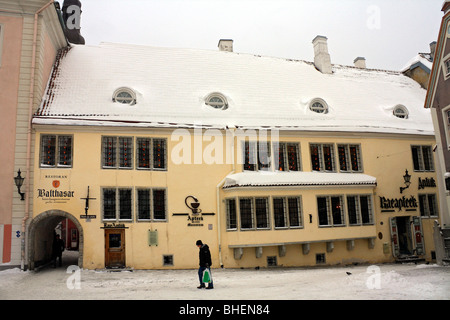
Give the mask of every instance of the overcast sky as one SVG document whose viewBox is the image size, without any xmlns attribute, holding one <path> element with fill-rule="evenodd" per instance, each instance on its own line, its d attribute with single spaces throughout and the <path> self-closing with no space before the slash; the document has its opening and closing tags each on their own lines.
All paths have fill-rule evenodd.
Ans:
<svg viewBox="0 0 450 320">
<path fill-rule="evenodd" d="M 316 35 L 323 35 L 327 37 L 332 63 L 348 65 L 353 65 L 354 58 L 361 56 L 366 58 L 368 68 L 399 70 L 413 57 L 419 52 L 429 52 L 429 43 L 437 39 L 440 24 L 443 14 L 441 10 L 444 0 L 82 0 L 81 28 L 87 45 L 96 45 L 102 42 L 130 43 L 162 47 L 174 47 L 216 50 L 219 39 L 233 39 L 235 52 L 313 61 L 313 47 L 311 42 Z"/>
</svg>

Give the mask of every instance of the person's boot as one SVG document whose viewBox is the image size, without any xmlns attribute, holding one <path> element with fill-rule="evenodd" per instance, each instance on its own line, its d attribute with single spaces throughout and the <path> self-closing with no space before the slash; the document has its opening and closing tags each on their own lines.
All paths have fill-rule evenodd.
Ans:
<svg viewBox="0 0 450 320">
<path fill-rule="evenodd" d="M 200 289 L 205 288 L 205 286 L 206 285 L 202 284 L 196 288 Z"/>
</svg>

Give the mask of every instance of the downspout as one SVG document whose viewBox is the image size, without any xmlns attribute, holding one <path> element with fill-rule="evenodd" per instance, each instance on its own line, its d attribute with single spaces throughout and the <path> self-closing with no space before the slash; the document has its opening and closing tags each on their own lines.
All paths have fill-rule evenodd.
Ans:
<svg viewBox="0 0 450 320">
<path fill-rule="evenodd" d="M 33 109 L 34 99 L 35 73 L 36 61 L 37 39 L 39 14 L 41 13 L 51 5 L 55 2 L 51 0 L 44 6 L 37 11 L 34 15 L 34 26 L 31 68 L 31 73 L 29 93 L 28 125 L 27 132 L 27 142 L 26 165 L 26 175 L 27 180 L 25 190 L 26 197 L 25 200 L 25 214 L 22 220 L 22 229 L 21 252 L 21 269 L 24 270 L 25 268 L 25 249 L 26 227 L 26 223 L 29 218 L 30 212 L 30 197 L 31 181 L 30 177 L 31 167 L 31 148 L 32 126 Z"/>
<path fill-rule="evenodd" d="M 220 204 L 221 204 L 220 197 L 220 189 L 224 184 L 228 175 L 234 174 L 235 170 L 235 155 L 234 151 L 235 141 L 235 128 L 229 128 L 232 134 L 232 143 L 231 147 L 232 155 L 232 171 L 223 179 L 219 183 L 216 187 L 217 210 L 218 226 L 218 235 L 219 257 L 219 263 L 221 268 L 223 268 L 222 248 L 221 239 L 221 225 Z"/>
</svg>

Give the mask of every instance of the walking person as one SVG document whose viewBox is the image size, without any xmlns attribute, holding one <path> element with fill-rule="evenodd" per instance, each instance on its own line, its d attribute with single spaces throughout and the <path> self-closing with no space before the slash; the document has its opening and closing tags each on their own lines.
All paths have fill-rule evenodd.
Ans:
<svg viewBox="0 0 450 320">
<path fill-rule="evenodd" d="M 62 253 L 64 250 L 65 244 L 64 246 L 64 241 L 61 239 L 60 238 L 59 234 L 56 234 L 54 238 L 52 249 L 52 254 L 53 266 L 55 269 L 56 265 L 56 261 L 58 257 L 59 259 L 59 265 L 61 268 L 62 264 Z"/>
<path fill-rule="evenodd" d="M 213 289 L 213 283 L 211 275 L 211 270 L 210 268 L 212 264 L 211 257 L 211 255 L 208 244 L 203 244 L 201 240 L 196 241 L 196 245 L 199 249 L 199 267 L 198 272 L 200 285 L 198 289 L 206 288 L 207 289 Z M 208 284 L 208 288 L 203 281 L 203 274 L 206 269 L 208 269 L 211 278 L 211 282 Z"/>
</svg>

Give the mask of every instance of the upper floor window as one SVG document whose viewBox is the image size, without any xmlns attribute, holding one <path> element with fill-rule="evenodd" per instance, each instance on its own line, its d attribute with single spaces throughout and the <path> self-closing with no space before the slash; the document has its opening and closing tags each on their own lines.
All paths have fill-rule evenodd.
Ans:
<svg viewBox="0 0 450 320">
<path fill-rule="evenodd" d="M 40 167 L 45 168 L 68 168 L 72 167 L 73 155 L 73 136 L 57 135 L 41 135 L 40 158 Z"/>
<path fill-rule="evenodd" d="M 434 171 L 434 167 L 433 154 L 431 146 L 411 146 L 412 154 L 413 161 L 414 171 Z"/>
<path fill-rule="evenodd" d="M 347 172 L 362 172 L 362 164 L 360 150 L 360 145 L 338 144 L 337 146 L 338 150 L 338 154 L 340 171 Z"/>
<path fill-rule="evenodd" d="M 102 137 L 102 164 L 103 168 L 112 168 L 131 169 L 133 162 L 133 139 L 130 137 Z"/>
<path fill-rule="evenodd" d="M 449 59 L 445 61 L 445 68 L 446 76 L 450 76 L 450 59 Z"/>
<path fill-rule="evenodd" d="M 126 137 L 104 136 L 102 139 L 102 168 L 119 169 L 132 169 L 134 161 L 134 137 Z M 166 139 L 160 138 L 136 138 L 136 167 L 140 169 L 167 170 L 167 143 Z"/>
<path fill-rule="evenodd" d="M 266 171 L 270 169 L 270 164 L 271 152 L 270 143 L 266 141 L 258 141 L 260 142 L 252 141 L 245 141 L 243 144 L 244 170 L 252 171 L 261 170 L 266 170 Z"/>
<path fill-rule="evenodd" d="M 137 103 L 136 94 L 132 89 L 123 87 L 116 90 L 113 95 L 113 101 L 116 102 L 123 104 L 133 105 Z"/>
<path fill-rule="evenodd" d="M 300 154 L 300 147 L 298 143 L 278 143 L 278 147 L 275 143 L 275 156 L 277 153 L 279 158 L 274 160 L 278 160 L 278 163 L 275 163 L 275 169 L 279 171 L 301 171 Z M 276 152 L 276 148 L 278 148 L 278 153 Z"/>
<path fill-rule="evenodd" d="M 336 171 L 335 167 L 334 154 L 334 149 L 333 144 L 311 144 L 310 147 L 311 156 L 312 170 L 315 171 L 332 171 L 332 172 Z"/>
</svg>

